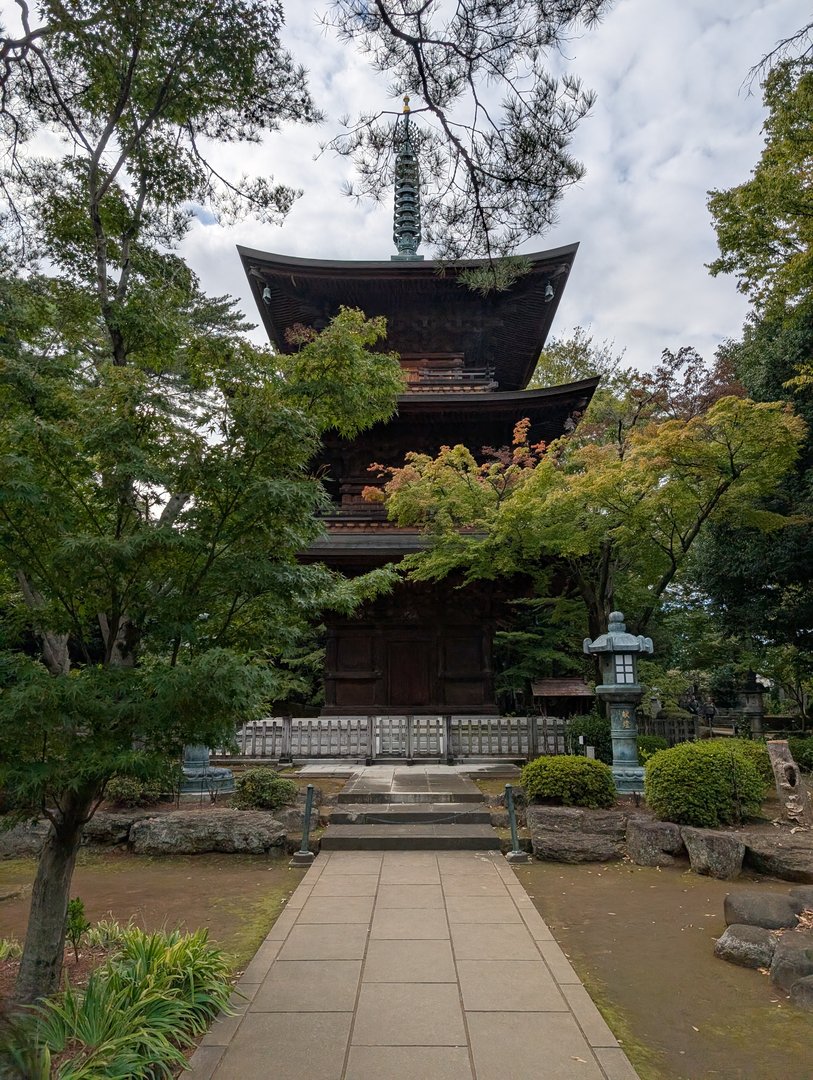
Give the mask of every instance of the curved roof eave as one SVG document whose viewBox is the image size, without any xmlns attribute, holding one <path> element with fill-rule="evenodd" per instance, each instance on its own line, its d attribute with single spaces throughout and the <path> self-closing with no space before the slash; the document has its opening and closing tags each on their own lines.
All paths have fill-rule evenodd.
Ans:
<svg viewBox="0 0 813 1080">
<path fill-rule="evenodd" d="M 467 368 L 492 367 L 501 390 L 519 391 L 527 384 L 548 334 L 578 248 L 578 243 L 525 255 L 531 269 L 508 289 L 482 296 L 458 283 L 456 271 L 487 265 L 487 260 L 467 260 L 447 265 L 432 261 L 355 261 L 308 259 L 237 247 L 269 339 L 281 353 L 295 348 L 286 340 L 286 330 L 296 322 L 322 329 L 343 305 L 362 308 L 368 316 L 382 315 L 387 319 L 388 338 L 384 346 L 407 356 L 435 353 L 464 354 Z M 549 284 L 554 288 L 554 297 L 544 297 Z M 268 302 L 262 299 L 267 286 Z"/>
</svg>

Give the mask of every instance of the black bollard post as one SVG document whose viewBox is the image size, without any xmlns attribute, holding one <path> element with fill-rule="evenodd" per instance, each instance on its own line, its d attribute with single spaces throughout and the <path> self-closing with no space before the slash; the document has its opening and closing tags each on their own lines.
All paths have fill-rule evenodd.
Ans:
<svg viewBox="0 0 813 1080">
<path fill-rule="evenodd" d="M 294 854 L 291 859 L 290 866 L 306 866 L 311 864 L 315 858 L 314 853 L 310 851 L 309 845 L 310 820 L 312 811 L 314 794 L 314 785 L 308 784 L 306 791 L 306 796 L 302 839 L 299 851 Z"/>
<path fill-rule="evenodd" d="M 516 815 L 513 797 L 513 790 L 511 784 L 505 784 L 505 800 L 508 811 L 511 836 L 512 850 L 506 854 L 506 860 L 510 862 L 528 862 L 529 858 L 528 854 L 520 848 L 517 829 Z"/>
</svg>

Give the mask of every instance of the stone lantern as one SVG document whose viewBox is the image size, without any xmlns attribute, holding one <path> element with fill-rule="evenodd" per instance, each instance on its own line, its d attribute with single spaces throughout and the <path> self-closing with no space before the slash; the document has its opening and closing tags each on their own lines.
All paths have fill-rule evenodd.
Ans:
<svg viewBox="0 0 813 1080">
<path fill-rule="evenodd" d="M 744 722 L 748 725 L 751 739 L 761 739 L 763 734 L 764 700 L 765 687 L 758 682 L 755 672 L 749 668 L 747 680 L 739 695 L 739 703 Z"/>
<path fill-rule="evenodd" d="M 622 794 L 643 791 L 643 770 L 638 763 L 636 708 L 643 695 L 643 689 L 638 682 L 637 659 L 639 655 L 654 653 L 651 638 L 626 633 L 623 612 L 612 612 L 609 616 L 608 632 L 594 640 L 584 639 L 584 653 L 600 657 L 602 683 L 596 686 L 597 697 L 609 703 L 613 757 L 612 770 L 617 790 Z"/>
</svg>

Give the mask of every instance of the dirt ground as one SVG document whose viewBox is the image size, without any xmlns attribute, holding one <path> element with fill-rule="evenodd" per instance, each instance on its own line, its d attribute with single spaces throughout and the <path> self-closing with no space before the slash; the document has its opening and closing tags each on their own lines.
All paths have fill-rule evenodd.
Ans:
<svg viewBox="0 0 813 1080">
<path fill-rule="evenodd" d="M 269 859 L 262 856 L 208 855 L 152 858 L 113 850 L 100 853 L 81 852 L 70 895 L 82 897 L 89 922 L 111 916 L 123 923 L 132 918 L 134 923 L 148 930 L 178 927 L 189 930 L 208 927 L 212 941 L 229 954 L 237 971 L 244 967 L 264 938 L 280 910 L 303 876 L 303 871 L 288 868 L 288 859 Z M 23 941 L 36 862 L 32 858 L 0 861 L 0 894 L 14 894 L 0 902 L 0 937 L 14 936 Z"/>
<path fill-rule="evenodd" d="M 577 866 L 538 862 L 515 870 L 626 1050 L 644 1080 L 810 1080 L 813 1075 L 813 1014 L 798 1010 L 763 974 L 718 960 L 713 954 L 714 939 L 724 930 L 723 901 L 727 892 L 753 887 L 786 894 L 792 883 L 745 877 L 731 883 L 698 876 L 681 867 L 654 869 L 624 863 Z"/>
</svg>

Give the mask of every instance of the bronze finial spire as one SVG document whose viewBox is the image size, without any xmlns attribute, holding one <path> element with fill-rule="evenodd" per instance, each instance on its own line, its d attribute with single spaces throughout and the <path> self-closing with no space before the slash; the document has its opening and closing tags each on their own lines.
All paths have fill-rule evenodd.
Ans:
<svg viewBox="0 0 813 1080">
<path fill-rule="evenodd" d="M 409 104 L 409 95 L 404 95 L 402 132 L 399 140 L 396 128 L 396 140 L 398 144 L 395 167 L 394 227 L 393 238 L 398 253 L 390 258 L 400 261 L 418 261 L 424 258 L 416 252 L 421 240 L 420 199 L 420 181 L 417 157 L 411 143 L 409 128 L 410 109 Z"/>
</svg>

